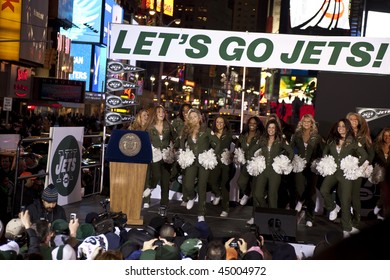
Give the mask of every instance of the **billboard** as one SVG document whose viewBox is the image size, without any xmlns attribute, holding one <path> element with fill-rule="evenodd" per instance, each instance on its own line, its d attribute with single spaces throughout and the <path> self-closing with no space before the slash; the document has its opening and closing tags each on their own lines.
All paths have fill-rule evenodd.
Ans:
<svg viewBox="0 0 390 280">
<path fill-rule="evenodd" d="M 47 37 L 48 9 L 48 4 L 49 0 L 31 1 L 23 1 L 22 8 L 24 12 L 22 15 L 22 20 L 21 33 L 20 37 L 22 41 L 20 44 L 20 59 L 24 59 L 30 61 L 41 64 L 44 64 Z"/>
<path fill-rule="evenodd" d="M 107 42 L 109 34 L 109 27 L 110 29 L 109 23 L 123 23 L 123 15 L 124 13 L 122 8 L 117 4 L 116 4 L 114 0 L 107 0 L 105 1 L 104 20 L 104 29 L 102 43 L 106 45 L 107 45 Z"/>
<path fill-rule="evenodd" d="M 19 59 L 20 38 L 21 22 L 21 1 L 5 1 L 2 5 L 0 11 L 0 59 L 18 61 Z"/>
<path fill-rule="evenodd" d="M 88 44 L 83 44 L 71 43 L 71 50 L 70 55 L 73 56 L 73 72 L 69 76 L 69 80 L 84 81 L 86 82 L 85 86 L 86 86 L 85 90 L 88 91 L 90 90 L 91 63 L 92 53 L 92 45 Z"/>
<path fill-rule="evenodd" d="M 71 23 L 73 20 L 73 1 L 65 0 L 58 0 L 58 8 L 57 15 L 58 13 L 58 18 L 66 22 Z"/>
<path fill-rule="evenodd" d="M 64 34 L 74 42 L 100 43 L 100 41 L 102 30 L 102 21 L 103 1 L 99 0 L 73 0 L 73 23 L 75 26 L 71 28 L 66 30 L 62 28 L 60 30 L 61 34 Z"/>
<path fill-rule="evenodd" d="M 42 78 L 34 77 L 34 94 L 38 99 L 47 100 L 67 102 L 78 103 L 84 103 L 85 87 L 85 82 L 81 81 L 75 81 L 62 79 L 48 78 Z"/>
<path fill-rule="evenodd" d="M 93 59 L 93 66 L 92 64 L 93 69 L 92 82 L 91 90 L 94 92 L 105 92 L 106 76 L 107 54 L 107 50 L 105 47 L 101 47 L 96 45 L 94 46 Z"/>
</svg>

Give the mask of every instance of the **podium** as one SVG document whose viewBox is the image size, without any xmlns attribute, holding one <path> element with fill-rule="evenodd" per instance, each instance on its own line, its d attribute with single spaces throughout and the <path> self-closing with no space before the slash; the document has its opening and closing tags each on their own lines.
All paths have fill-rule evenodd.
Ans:
<svg viewBox="0 0 390 280">
<path fill-rule="evenodd" d="M 143 225 L 143 219 L 141 215 L 142 202 L 143 200 L 142 196 L 144 189 L 148 165 L 152 160 L 152 152 L 151 145 L 148 133 L 144 131 L 126 130 L 119 130 L 117 129 L 112 131 L 110 139 L 107 146 L 106 159 L 109 163 L 110 169 L 110 208 L 112 212 L 117 212 L 121 211 L 127 215 L 127 224 L 132 225 Z"/>
</svg>

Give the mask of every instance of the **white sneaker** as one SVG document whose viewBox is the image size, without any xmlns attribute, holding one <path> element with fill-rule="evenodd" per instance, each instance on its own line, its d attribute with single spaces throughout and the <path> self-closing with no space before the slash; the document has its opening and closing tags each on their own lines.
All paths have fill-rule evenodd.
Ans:
<svg viewBox="0 0 390 280">
<path fill-rule="evenodd" d="M 381 209 L 382 208 L 380 208 L 377 206 L 376 205 L 373 211 L 375 215 L 378 215 Z"/>
<path fill-rule="evenodd" d="M 302 204 L 303 206 L 302 202 L 298 201 L 298 203 L 296 205 L 295 210 L 298 212 L 300 212 L 302 208 Z"/>
<path fill-rule="evenodd" d="M 332 221 L 336 220 L 338 212 L 339 212 L 341 208 L 336 203 L 336 207 L 330 212 L 329 216 L 329 220 Z"/>
<path fill-rule="evenodd" d="M 249 219 L 246 223 L 246 224 L 251 225 L 255 224 L 254 223 L 254 218 L 253 217 Z"/>
<path fill-rule="evenodd" d="M 198 222 L 204 222 L 205 221 L 205 217 L 203 216 L 198 216 Z"/>
<path fill-rule="evenodd" d="M 196 195 L 194 198 L 188 201 L 186 207 L 188 210 L 192 209 L 193 205 L 194 207 L 194 201 L 195 203 Z"/>
<path fill-rule="evenodd" d="M 150 207 L 149 203 L 144 203 L 143 208 L 147 209 L 148 208 Z"/>
<path fill-rule="evenodd" d="M 186 207 L 187 206 L 187 202 L 183 201 L 182 201 L 180 205 L 181 206 Z"/>
<path fill-rule="evenodd" d="M 220 215 L 220 217 L 228 217 L 228 212 L 224 211 L 222 211 Z"/>
<path fill-rule="evenodd" d="M 245 205 L 246 205 L 249 199 L 249 196 L 245 195 L 240 199 L 240 205 L 244 206 Z"/>
<path fill-rule="evenodd" d="M 150 195 L 152 191 L 150 188 L 146 188 L 143 193 L 143 196 L 144 198 L 150 196 Z"/>
<path fill-rule="evenodd" d="M 218 205 L 221 199 L 221 197 L 219 196 L 217 197 L 215 197 L 212 203 L 214 205 Z"/>
<path fill-rule="evenodd" d="M 346 238 L 350 237 L 350 232 L 348 231 L 343 231 L 343 237 Z"/>
<path fill-rule="evenodd" d="M 306 223 L 306 227 L 312 227 L 313 225 L 314 224 L 310 221 L 307 221 Z"/>
<path fill-rule="evenodd" d="M 360 230 L 354 227 L 352 227 L 352 231 L 351 229 L 350 234 L 356 234 L 360 232 Z"/>
</svg>

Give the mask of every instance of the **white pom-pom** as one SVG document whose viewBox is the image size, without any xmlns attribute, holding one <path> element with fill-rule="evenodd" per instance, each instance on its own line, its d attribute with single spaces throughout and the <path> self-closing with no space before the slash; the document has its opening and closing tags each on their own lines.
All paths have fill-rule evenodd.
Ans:
<svg viewBox="0 0 390 280">
<path fill-rule="evenodd" d="M 320 175 L 324 177 L 327 176 L 331 175 L 335 173 L 337 168 L 337 165 L 333 156 L 329 155 L 326 155 L 318 161 L 317 166 L 317 170 Z"/>
<path fill-rule="evenodd" d="M 294 155 L 293 161 L 292 162 L 293 170 L 291 170 L 295 173 L 298 173 L 303 171 L 305 168 L 307 163 L 306 159 L 303 158 L 298 155 Z"/>
<path fill-rule="evenodd" d="M 384 167 L 380 166 L 379 164 L 375 164 L 373 168 L 373 170 L 371 176 L 367 179 L 373 184 L 378 184 L 383 181 L 384 181 L 385 170 Z"/>
<path fill-rule="evenodd" d="M 292 172 L 293 167 L 288 157 L 284 155 L 280 155 L 276 157 L 275 157 L 273 162 L 272 165 L 273 168 L 276 173 L 283 175 L 287 175 Z"/>
<path fill-rule="evenodd" d="M 161 150 L 159 148 L 155 148 L 152 144 L 152 151 L 153 161 L 154 163 L 159 161 L 163 159 Z"/>
<path fill-rule="evenodd" d="M 265 157 L 261 155 L 260 156 L 252 157 L 252 159 L 247 162 L 247 170 L 250 176 L 257 176 L 261 174 L 264 170 L 266 168 Z"/>
<path fill-rule="evenodd" d="M 201 164 L 206 170 L 210 170 L 214 169 L 217 165 L 218 163 L 217 158 L 214 152 L 214 149 L 210 149 L 206 151 L 200 154 L 199 154 L 198 158 L 199 164 Z"/>
<path fill-rule="evenodd" d="M 176 155 L 175 154 L 174 150 L 170 147 L 168 147 L 162 150 L 162 157 L 165 163 L 172 164 L 175 160 Z"/>
<path fill-rule="evenodd" d="M 230 165 L 232 161 L 232 155 L 228 149 L 224 149 L 224 150 L 221 155 L 221 162 L 225 165 Z"/>
<path fill-rule="evenodd" d="M 239 165 L 241 164 L 245 164 L 246 162 L 245 155 L 244 151 L 240 148 L 236 148 L 234 151 L 234 157 L 233 159 L 234 163 L 235 163 Z"/>
<path fill-rule="evenodd" d="M 361 172 L 359 172 L 359 162 L 358 158 L 350 155 L 347 156 L 341 160 L 340 165 L 340 167 L 343 171 L 344 177 L 348 180 L 355 180 L 361 176 Z"/>
<path fill-rule="evenodd" d="M 367 178 L 369 178 L 371 175 L 373 171 L 373 166 L 369 164 L 370 163 L 366 160 L 359 168 L 360 177 Z"/>
<path fill-rule="evenodd" d="M 184 169 L 190 166 L 194 163 L 195 159 L 195 156 L 192 150 L 187 149 L 185 150 L 179 150 L 178 163 L 182 169 Z"/>
</svg>

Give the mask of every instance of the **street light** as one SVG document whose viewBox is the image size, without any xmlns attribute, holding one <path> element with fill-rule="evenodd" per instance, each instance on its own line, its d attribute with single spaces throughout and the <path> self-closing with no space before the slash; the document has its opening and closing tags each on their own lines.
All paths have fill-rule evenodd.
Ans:
<svg viewBox="0 0 390 280">
<path fill-rule="evenodd" d="M 153 89 L 155 78 L 154 74 L 153 76 L 152 74 L 150 78 L 151 84 L 151 92 L 154 98 Z"/>
</svg>

